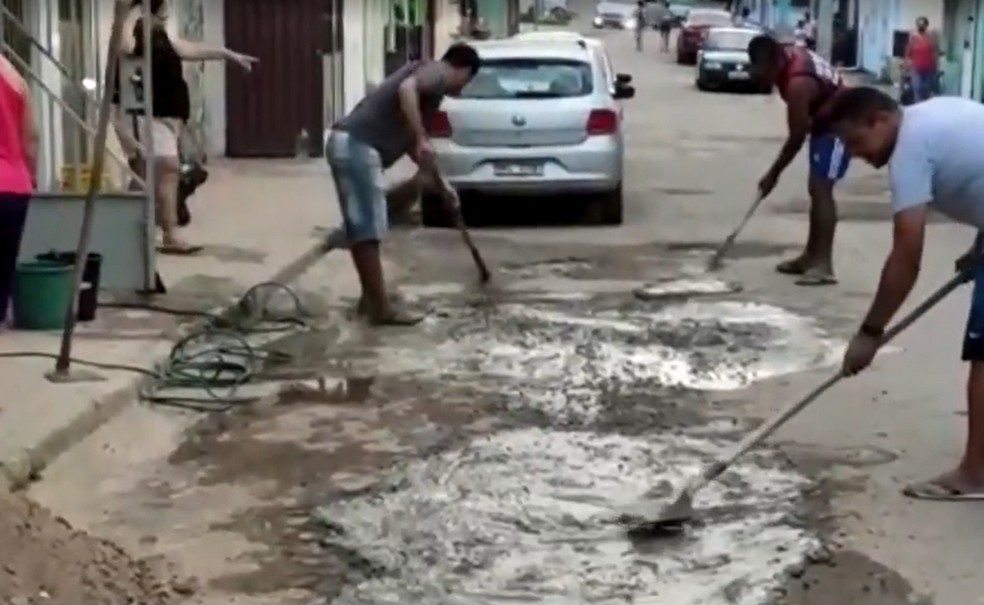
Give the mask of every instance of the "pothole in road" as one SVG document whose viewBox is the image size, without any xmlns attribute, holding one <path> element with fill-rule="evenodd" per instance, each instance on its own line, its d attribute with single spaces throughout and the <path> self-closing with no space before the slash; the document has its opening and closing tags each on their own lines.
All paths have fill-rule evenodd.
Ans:
<svg viewBox="0 0 984 605">
<path fill-rule="evenodd" d="M 502 271 L 514 278 L 523 279 L 530 279 L 540 277 L 573 277 L 591 270 L 594 265 L 586 259 L 574 258 L 564 258 L 560 259 L 552 259 L 528 263 L 503 266 Z"/>
<path fill-rule="evenodd" d="M 701 494 L 698 505 L 724 514 L 663 548 L 636 549 L 611 522 L 616 511 L 650 491 L 655 476 L 678 482 L 698 471 L 698 462 L 721 454 L 723 447 L 712 440 L 681 436 L 657 441 L 613 435 L 524 429 L 496 434 L 426 461 L 414 463 L 392 477 L 389 487 L 374 495 L 329 503 L 318 514 L 340 533 L 333 541 L 344 547 L 354 549 L 384 571 L 371 577 L 354 578 L 333 604 L 433 603 L 502 605 L 525 602 L 559 605 L 571 603 L 672 603 L 682 605 L 725 603 L 756 605 L 764 602 L 786 568 L 798 563 L 818 542 L 793 520 L 805 479 L 774 464 L 741 465 Z M 737 509 L 744 514 L 728 516 L 727 511 Z"/>
<path fill-rule="evenodd" d="M 759 242 L 736 242 L 729 251 L 729 258 L 756 258 L 774 256 L 788 252 L 793 247 L 788 245 Z M 721 246 L 721 241 L 696 241 L 694 242 L 674 242 L 666 245 L 666 249 L 671 252 L 700 253 L 711 253 Z"/>
<path fill-rule="evenodd" d="M 684 278 L 686 279 L 675 279 L 663 280 L 646 284 L 634 290 L 635 297 L 644 301 L 655 301 L 678 298 L 728 294 L 740 292 L 742 288 L 740 284 L 734 283 L 712 278 L 698 279 Z"/>
<path fill-rule="evenodd" d="M 599 391 L 615 389 L 622 393 L 672 387 L 704 391 L 738 389 L 756 381 L 834 363 L 841 347 L 827 338 L 811 320 L 770 305 L 728 301 L 693 301 L 652 311 L 615 309 L 597 311 L 597 304 L 503 304 L 488 310 L 483 317 L 465 316 L 440 320 L 455 322 L 444 339 L 427 346 L 427 355 L 421 355 L 420 335 L 408 335 L 376 350 L 380 374 L 405 374 L 438 381 L 460 381 L 508 395 L 514 407 L 533 407 L 552 418 L 575 422 L 592 422 L 606 412 L 604 399 L 598 397 Z"/>
</svg>

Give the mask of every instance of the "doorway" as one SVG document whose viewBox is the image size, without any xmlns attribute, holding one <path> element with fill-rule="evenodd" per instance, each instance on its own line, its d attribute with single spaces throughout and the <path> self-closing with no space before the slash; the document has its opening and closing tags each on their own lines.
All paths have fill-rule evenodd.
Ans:
<svg viewBox="0 0 984 605">
<path fill-rule="evenodd" d="M 326 95 L 341 86 L 341 77 L 332 58 L 340 54 L 342 45 L 341 0 L 234 0 L 235 10 L 225 10 L 225 40 L 228 47 L 257 57 L 259 61 L 250 74 L 244 74 L 237 64 L 226 67 L 226 154 L 230 157 L 291 157 L 300 154 L 322 156 L 322 133 L 327 122 Z"/>
</svg>

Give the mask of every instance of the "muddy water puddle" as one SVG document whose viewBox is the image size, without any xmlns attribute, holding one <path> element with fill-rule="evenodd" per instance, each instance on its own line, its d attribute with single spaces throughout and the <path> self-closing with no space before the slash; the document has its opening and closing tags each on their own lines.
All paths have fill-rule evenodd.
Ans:
<svg viewBox="0 0 984 605">
<path fill-rule="evenodd" d="M 730 480 L 710 486 L 697 503 L 703 507 L 742 507 L 746 513 L 736 518 L 712 521 L 666 548 L 636 548 L 626 540 L 622 529 L 612 524 L 618 510 L 648 493 L 656 476 L 676 482 L 698 471 L 698 462 L 720 454 L 723 447 L 712 440 L 684 437 L 657 440 L 526 428 L 474 440 L 470 445 L 412 464 L 392 476 L 390 485 L 376 494 L 334 502 L 322 507 L 317 514 L 339 532 L 330 542 L 356 550 L 378 570 L 372 577 L 353 577 L 334 605 L 401 603 L 467 603 L 497 605 L 526 602 L 562 605 L 570 603 L 731 603 L 755 605 L 762 603 L 786 567 L 796 564 L 817 544 L 812 536 L 788 521 L 806 481 L 778 466 L 738 466 Z"/>
</svg>

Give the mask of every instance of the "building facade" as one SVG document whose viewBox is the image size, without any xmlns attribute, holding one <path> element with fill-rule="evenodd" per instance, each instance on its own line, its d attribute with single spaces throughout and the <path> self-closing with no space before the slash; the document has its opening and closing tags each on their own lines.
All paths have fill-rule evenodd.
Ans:
<svg viewBox="0 0 984 605">
<path fill-rule="evenodd" d="M 301 152 L 318 156 L 322 130 L 357 104 L 368 87 L 408 60 L 431 56 L 451 44 L 460 21 L 457 2 L 446 0 L 171 0 L 170 32 L 189 40 L 224 46 L 258 57 L 259 61 L 252 73 L 246 75 L 236 66 L 213 62 L 186 65 L 186 76 L 192 95 L 192 112 L 185 149 L 194 154 L 239 157 L 287 157 Z M 62 166 L 87 162 L 112 23 L 114 0 L 1 0 L 0 41 L 33 83 L 35 111 L 43 135 L 41 157 L 44 185 L 55 185 Z M 120 156 L 118 141 L 110 141 L 110 150 Z M 88 134 L 78 123 L 88 122 Z"/>
</svg>

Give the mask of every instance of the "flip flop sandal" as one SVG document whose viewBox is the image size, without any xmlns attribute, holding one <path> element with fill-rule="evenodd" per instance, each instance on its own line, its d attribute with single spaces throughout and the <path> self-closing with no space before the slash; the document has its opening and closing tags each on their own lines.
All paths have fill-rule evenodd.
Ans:
<svg viewBox="0 0 984 605">
<path fill-rule="evenodd" d="M 808 270 L 802 266 L 802 262 L 798 259 L 794 259 L 780 262 L 775 268 L 776 272 L 786 275 L 804 275 Z"/>
<path fill-rule="evenodd" d="M 911 484 L 902 490 L 903 495 L 907 497 L 920 500 L 941 501 L 984 501 L 984 491 L 978 492 L 964 492 L 956 488 L 939 483 L 937 480 L 930 480 Z"/>
<path fill-rule="evenodd" d="M 178 256 L 188 256 L 195 255 L 203 251 L 203 246 L 196 245 L 180 246 L 169 245 L 165 246 L 157 246 L 157 250 L 160 254 Z"/>
<path fill-rule="evenodd" d="M 806 273 L 794 282 L 796 285 L 809 287 L 820 286 L 835 285 L 839 282 L 833 275 L 823 274 L 814 274 Z"/>
</svg>

